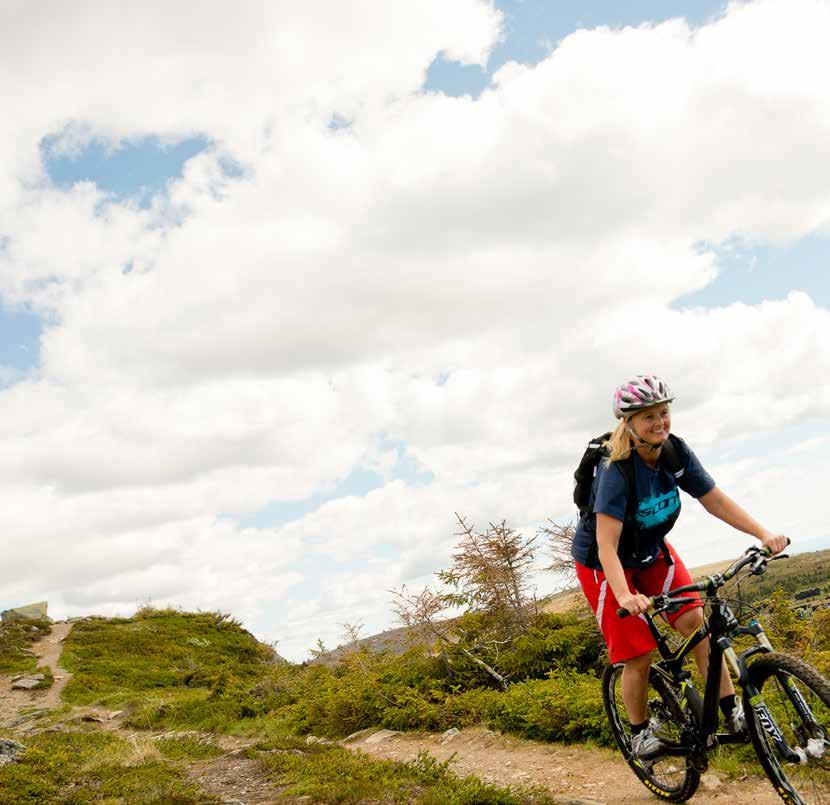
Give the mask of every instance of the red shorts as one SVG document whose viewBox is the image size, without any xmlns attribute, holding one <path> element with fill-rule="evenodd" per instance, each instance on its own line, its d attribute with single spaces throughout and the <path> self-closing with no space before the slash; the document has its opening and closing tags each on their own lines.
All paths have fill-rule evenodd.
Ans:
<svg viewBox="0 0 830 805">
<path fill-rule="evenodd" d="M 622 618 L 617 615 L 619 605 L 602 570 L 593 570 L 576 562 L 576 573 L 587 599 L 595 615 L 608 649 L 609 657 L 612 663 L 620 662 L 649 652 L 656 648 L 656 643 L 643 616 Z M 674 550 L 666 543 L 674 564 L 667 563 L 665 555 L 658 557 L 653 564 L 644 569 L 623 569 L 630 591 L 650 596 L 665 592 L 672 588 L 692 583 L 692 579 L 687 569 Z M 696 592 L 689 592 L 681 594 L 691 601 L 672 614 L 663 614 L 672 627 L 682 613 L 704 605 Z"/>
</svg>

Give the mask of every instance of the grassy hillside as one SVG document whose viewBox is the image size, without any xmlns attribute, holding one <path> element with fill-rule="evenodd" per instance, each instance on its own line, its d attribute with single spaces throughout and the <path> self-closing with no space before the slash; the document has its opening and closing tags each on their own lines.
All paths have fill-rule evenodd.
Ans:
<svg viewBox="0 0 830 805">
<path fill-rule="evenodd" d="M 172 690 L 191 698 L 219 688 L 228 678 L 254 683 L 264 675 L 274 658 L 273 650 L 258 642 L 233 619 L 218 613 L 185 613 L 174 610 L 144 610 L 132 619 L 89 618 L 76 623 L 65 644 L 62 666 L 75 675 L 64 693 L 65 700 L 75 705 L 100 704 L 113 708 L 164 699 Z"/>
<path fill-rule="evenodd" d="M 188 803 L 217 802 L 198 785 L 198 768 L 223 755 L 222 735 L 246 735 L 250 747 L 245 753 L 272 782 L 271 792 L 287 803 L 310 795 L 316 802 L 438 803 L 488 803 L 553 805 L 549 796 L 523 788 L 502 788 L 452 774 L 447 767 L 424 756 L 412 764 L 373 760 L 330 743 L 306 743 L 305 732 L 327 730 L 323 718 L 335 689 L 343 700 L 354 693 L 348 665 L 333 670 L 287 665 L 230 618 L 220 614 L 147 609 L 128 619 L 89 618 L 77 622 L 65 643 L 63 665 L 75 675 L 63 693 L 68 704 L 126 710 L 125 732 L 105 731 L 65 711 L 38 714 L 39 733 L 25 738 L 27 749 L 17 762 L 0 767 L 0 805 L 31 802 Z M 350 721 L 342 711 L 333 714 L 340 735 Z M 379 721 L 371 708 L 362 714 L 374 725 Z M 354 701 L 356 713 L 366 702 Z"/>
<path fill-rule="evenodd" d="M 757 600 L 767 597 L 779 588 L 789 595 L 793 595 L 800 590 L 812 587 L 819 587 L 825 594 L 830 593 L 830 549 L 815 552 L 796 554 L 785 560 L 771 562 L 765 575 L 748 579 L 744 586 L 750 600 Z"/>
</svg>

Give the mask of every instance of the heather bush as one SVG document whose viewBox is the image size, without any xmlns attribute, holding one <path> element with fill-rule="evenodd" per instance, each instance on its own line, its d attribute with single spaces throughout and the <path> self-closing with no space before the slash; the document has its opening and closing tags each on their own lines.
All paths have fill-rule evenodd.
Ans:
<svg viewBox="0 0 830 805">
<path fill-rule="evenodd" d="M 593 619 L 581 618 L 571 615 L 543 614 L 536 617 L 526 633 L 516 638 L 502 656 L 502 665 L 511 679 L 517 680 L 543 678 L 553 670 L 573 669 L 581 672 L 599 674 L 607 660 L 604 643 Z"/>
<path fill-rule="evenodd" d="M 611 736 L 603 709 L 601 689 L 597 677 L 573 671 L 553 672 L 547 680 L 530 680 L 513 685 L 502 697 L 501 710 L 490 719 L 491 726 L 530 738 L 548 741 L 580 741 L 589 740 L 611 745 Z"/>
</svg>

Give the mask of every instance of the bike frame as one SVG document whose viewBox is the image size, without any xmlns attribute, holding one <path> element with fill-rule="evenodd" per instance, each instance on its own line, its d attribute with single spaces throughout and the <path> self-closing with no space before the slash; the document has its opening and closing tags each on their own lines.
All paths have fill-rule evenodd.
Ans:
<svg viewBox="0 0 830 805">
<path fill-rule="evenodd" d="M 654 664 L 656 670 L 681 689 L 685 699 L 696 712 L 699 697 L 691 681 L 691 673 L 683 668 L 686 658 L 700 642 L 709 637 L 710 641 L 709 659 L 701 712 L 695 713 L 697 723 L 692 747 L 686 746 L 673 748 L 667 753 L 685 755 L 702 753 L 715 744 L 742 743 L 748 740 L 743 736 L 718 732 L 721 669 L 724 657 L 737 678 L 738 685 L 745 690 L 760 722 L 780 753 L 788 760 L 798 763 L 799 757 L 786 743 L 772 716 L 763 701 L 748 672 L 747 659 L 759 653 L 772 652 L 772 647 L 760 623 L 754 619 L 745 627 L 740 624 L 725 600 L 717 596 L 717 585 L 710 578 L 704 589 L 712 609 L 700 628 L 690 635 L 676 651 L 672 651 L 665 636 L 658 630 L 651 615 L 645 613 L 644 618 L 655 640 L 662 659 Z M 782 679 L 787 695 L 794 707 L 805 720 L 814 721 L 814 716 L 795 685 Z M 734 649 L 730 637 L 736 635 L 753 635 L 757 644 L 737 654 Z M 700 590 L 700 583 L 677 588 L 665 594 L 665 601 L 689 590 Z"/>
</svg>

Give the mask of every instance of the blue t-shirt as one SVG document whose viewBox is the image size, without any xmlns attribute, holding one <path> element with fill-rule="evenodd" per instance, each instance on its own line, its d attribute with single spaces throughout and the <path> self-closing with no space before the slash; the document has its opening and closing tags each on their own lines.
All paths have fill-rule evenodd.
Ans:
<svg viewBox="0 0 830 805">
<path fill-rule="evenodd" d="M 572 554 L 577 562 L 593 569 L 601 569 L 596 550 L 596 512 L 603 513 L 622 521 L 624 525 L 619 545 L 618 552 L 623 567 L 640 568 L 647 567 L 660 555 L 662 540 L 672 528 L 680 510 L 679 488 L 697 499 L 714 489 L 715 483 L 694 454 L 683 441 L 675 437 L 683 468 L 676 479 L 665 467 L 650 468 L 636 452 L 632 456 L 637 503 L 630 512 L 627 507 L 628 497 L 624 476 L 618 467 L 601 459 L 594 479 L 589 504 L 591 514 L 580 518 L 574 535 Z M 640 532 L 640 559 L 634 556 L 633 530 L 631 526 L 632 516 L 636 516 Z"/>
</svg>

